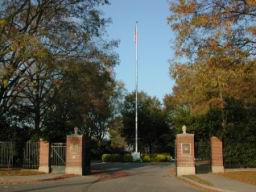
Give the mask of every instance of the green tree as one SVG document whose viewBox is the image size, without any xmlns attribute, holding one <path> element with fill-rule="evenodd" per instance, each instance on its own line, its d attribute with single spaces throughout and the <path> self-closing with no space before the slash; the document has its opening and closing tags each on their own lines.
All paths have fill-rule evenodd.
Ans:
<svg viewBox="0 0 256 192">
<path fill-rule="evenodd" d="M 26 109 L 31 115 L 27 117 L 27 124 L 34 128 L 39 136 L 42 129 L 45 129 L 45 117 L 54 105 L 51 101 L 56 94 L 63 80 L 66 73 L 74 59 L 78 59 L 80 63 L 88 63 L 98 65 L 98 70 L 93 72 L 101 73 L 107 70 L 111 72 L 116 60 L 112 49 L 116 42 L 106 42 L 102 37 L 105 30 L 105 25 L 108 21 L 103 17 L 98 9 L 98 5 L 108 4 L 108 0 L 95 0 L 91 1 L 75 0 L 60 0 L 54 1 L 42 0 L 38 1 L 24 0 L 20 1 L 16 0 L 9 0 L 1 2 L 0 17 L 0 86 L 0 115 L 2 119 L 10 115 L 11 108 Z"/>
<path fill-rule="evenodd" d="M 120 117 L 116 117 L 112 122 L 109 127 L 109 133 L 111 145 L 112 148 L 117 149 L 122 149 L 124 150 L 126 146 L 127 148 L 127 143 L 125 139 L 122 135 L 123 125 L 122 118 Z"/>
<path fill-rule="evenodd" d="M 172 133 L 167 122 L 166 115 L 163 110 L 159 101 L 155 98 L 150 97 L 143 92 L 138 93 L 138 129 L 139 147 L 141 151 L 148 151 L 151 153 L 155 151 L 170 151 L 170 147 L 172 142 Z M 135 129 L 135 93 L 129 93 L 125 98 L 125 99 L 122 111 L 123 125 L 124 123 L 123 133 L 129 145 L 134 145 Z"/>
</svg>

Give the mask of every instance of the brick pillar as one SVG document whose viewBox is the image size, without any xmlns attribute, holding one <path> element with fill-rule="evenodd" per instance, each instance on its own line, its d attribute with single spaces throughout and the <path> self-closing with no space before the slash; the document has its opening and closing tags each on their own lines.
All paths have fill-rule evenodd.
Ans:
<svg viewBox="0 0 256 192">
<path fill-rule="evenodd" d="M 224 172 L 223 159 L 223 148 L 222 141 L 216 137 L 211 137 L 211 160 L 212 172 L 215 173 L 219 173 Z"/>
<path fill-rule="evenodd" d="M 40 138 L 39 145 L 39 169 L 37 169 L 41 172 L 49 173 L 50 172 L 49 159 L 49 144 L 48 142 L 41 139 Z"/>
<path fill-rule="evenodd" d="M 67 136 L 66 157 L 66 164 L 65 173 L 68 174 L 83 175 L 84 173 L 84 149 L 85 151 L 84 139 L 82 135 L 78 135 L 74 134 L 75 135 L 71 135 Z"/>
<path fill-rule="evenodd" d="M 188 175 L 194 175 L 195 173 L 195 168 L 194 149 L 194 134 L 190 134 L 184 133 L 182 134 L 177 134 L 176 139 L 176 157 L 177 165 L 176 163 L 177 169 L 177 176 Z"/>
</svg>

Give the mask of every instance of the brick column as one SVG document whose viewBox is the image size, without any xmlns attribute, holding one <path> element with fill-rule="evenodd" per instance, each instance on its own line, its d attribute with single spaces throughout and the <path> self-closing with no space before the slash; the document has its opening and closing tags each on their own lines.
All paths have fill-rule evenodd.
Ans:
<svg viewBox="0 0 256 192">
<path fill-rule="evenodd" d="M 66 157 L 66 164 L 65 173 L 68 174 L 83 175 L 84 173 L 84 149 L 85 151 L 84 144 L 84 139 L 82 135 L 78 135 L 74 134 L 74 135 L 67 136 Z"/>
<path fill-rule="evenodd" d="M 195 168 L 194 149 L 194 134 L 190 134 L 184 133 L 182 134 L 177 134 L 176 139 L 176 157 L 177 165 L 176 163 L 177 169 L 177 176 L 188 175 L 194 175 L 195 173 Z"/>
<path fill-rule="evenodd" d="M 40 138 L 39 145 L 39 169 L 37 169 L 41 172 L 49 173 L 50 172 L 49 159 L 49 144 L 48 142 L 41 139 Z"/>
<path fill-rule="evenodd" d="M 224 172 L 223 159 L 223 148 L 222 141 L 216 137 L 211 137 L 211 160 L 212 172 L 215 173 L 219 173 Z"/>
</svg>

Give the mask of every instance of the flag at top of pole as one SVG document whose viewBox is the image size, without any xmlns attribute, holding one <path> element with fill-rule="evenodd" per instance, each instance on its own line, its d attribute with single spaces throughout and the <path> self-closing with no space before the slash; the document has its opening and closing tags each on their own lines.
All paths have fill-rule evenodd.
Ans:
<svg viewBox="0 0 256 192">
<path fill-rule="evenodd" d="M 136 22 L 135 30 L 134 35 L 134 40 L 136 47 L 138 43 L 138 31 L 137 26 L 138 28 L 137 24 L 138 26 L 138 22 Z"/>
<path fill-rule="evenodd" d="M 137 21 L 135 26 L 134 39 L 135 46 L 136 50 L 136 66 L 138 63 L 138 21 Z M 136 70 L 136 74 L 137 76 L 137 72 Z"/>
</svg>

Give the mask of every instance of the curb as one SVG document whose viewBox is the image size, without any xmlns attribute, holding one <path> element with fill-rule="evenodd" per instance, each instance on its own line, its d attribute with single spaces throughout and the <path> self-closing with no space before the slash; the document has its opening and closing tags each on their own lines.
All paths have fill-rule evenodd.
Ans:
<svg viewBox="0 0 256 192">
<path fill-rule="evenodd" d="M 58 176 L 49 178 L 36 179 L 30 180 L 19 179 L 21 180 L 16 179 L 12 180 L 13 179 L 1 180 L 0 178 L 0 185 L 12 185 L 29 184 L 34 184 L 42 182 L 51 181 L 61 180 L 73 177 L 75 177 L 75 175 L 62 175 Z"/>
<path fill-rule="evenodd" d="M 222 189 L 220 188 L 210 186 L 199 183 L 195 181 L 181 176 L 182 177 L 177 177 L 180 179 L 184 181 L 194 185 L 201 188 L 208 190 L 210 190 L 218 192 L 234 192 L 234 191 Z"/>
</svg>

